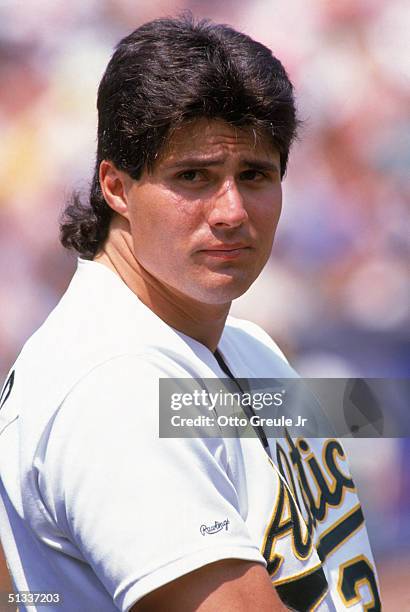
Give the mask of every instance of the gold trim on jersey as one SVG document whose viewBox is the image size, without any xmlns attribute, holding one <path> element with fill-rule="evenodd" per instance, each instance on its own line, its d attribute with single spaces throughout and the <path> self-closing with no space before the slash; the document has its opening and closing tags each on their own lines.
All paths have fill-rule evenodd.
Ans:
<svg viewBox="0 0 410 612">
<path fill-rule="evenodd" d="M 308 575 L 322 568 L 322 564 L 320 561 L 318 564 L 303 571 L 297 574 L 291 575 L 287 577 L 276 580 L 271 576 L 271 582 L 275 587 L 284 584 L 295 581 Z"/>
<path fill-rule="evenodd" d="M 376 588 L 377 586 L 377 582 L 375 576 L 375 570 L 367 557 L 363 553 L 341 564 L 339 568 L 339 576 L 337 584 L 337 590 L 345 606 L 350 607 L 357 603 L 362 602 L 363 598 L 360 593 L 359 588 L 364 585 L 367 585 L 371 598 L 371 602 L 364 604 L 362 603 L 364 612 L 374 608 L 375 608 L 376 600 L 375 594 L 371 583 L 367 577 L 361 578 L 354 583 L 354 591 L 357 595 L 355 597 L 349 600 L 346 599 L 342 590 L 342 585 L 344 574 L 344 570 L 348 567 L 362 561 L 366 564 L 374 577 Z"/>
<path fill-rule="evenodd" d="M 308 612 L 314 612 L 319 606 L 323 601 L 325 598 L 329 593 L 329 585 L 328 587 L 325 591 L 318 599 L 309 610 Z"/>
<path fill-rule="evenodd" d="M 279 570 L 283 563 L 284 558 L 280 553 L 273 550 L 276 541 L 291 534 L 291 546 L 294 556 L 301 561 L 306 561 L 311 555 L 313 548 L 313 541 L 303 516 L 286 480 L 272 460 L 268 458 L 270 463 L 274 470 L 279 484 L 274 507 L 264 533 L 261 549 L 262 554 L 268 563 L 272 563 L 276 559 L 276 566 L 271 575 L 276 574 Z M 276 531 L 283 529 L 282 533 L 272 535 L 274 526 Z M 298 545 L 297 540 L 300 537 L 299 545 L 302 550 L 298 549 Z M 280 510 L 280 516 L 277 515 Z"/>
<path fill-rule="evenodd" d="M 294 441 L 286 431 L 285 439 L 287 447 L 276 441 L 276 456 L 277 466 L 270 460 L 285 482 L 288 495 L 292 496 L 299 509 L 313 543 L 313 534 L 317 537 L 316 547 L 323 567 L 325 559 L 337 551 L 365 525 L 362 509 L 357 499 L 357 491 L 348 469 L 346 454 L 340 442 L 333 437 L 322 442 L 321 449 L 313 449 L 307 440 L 301 437 Z M 344 563 L 340 568 L 337 591 L 348 607 L 361 600 L 359 590 L 365 583 L 372 597 L 372 602 L 367 604 L 364 609 L 380 612 L 380 601 L 375 571 L 369 561 L 362 555 Z M 275 556 L 272 551 L 276 539 L 285 533 L 280 533 L 280 526 L 288 526 L 283 516 L 288 507 L 285 500 L 281 499 L 279 509 L 277 497 L 274 511 L 282 513 L 273 524 L 273 516 L 265 532 L 263 554 L 269 551 L 269 556 L 267 560 L 271 562 L 271 577 L 275 575 L 282 565 L 283 556 L 278 564 L 279 555 Z M 355 505 L 333 522 L 320 535 L 316 533 L 317 525 L 329 520 L 329 513 L 334 509 L 342 508 L 346 501 L 346 492 L 350 492 L 355 496 L 352 501 Z M 325 593 L 309 610 L 315 610 L 326 595 Z M 275 585 L 285 584 L 293 579 L 281 578 Z M 303 577 L 302 573 L 294 576 L 293 580 Z M 353 597 L 348 602 L 343 594 L 342 587 L 347 597 Z M 366 568 L 360 561 L 366 561 Z M 294 551 L 294 542 L 292 537 L 292 547 Z M 265 546 L 271 543 L 271 549 Z"/>
<path fill-rule="evenodd" d="M 307 467 L 316 487 L 316 491 L 314 494 L 309 485 L 309 488 L 316 512 L 320 510 L 323 497 L 324 499 L 324 515 L 320 518 L 315 518 L 320 522 L 326 522 L 330 508 L 339 508 L 344 502 L 347 491 L 357 493 L 356 488 L 350 475 L 346 475 L 335 458 L 336 453 L 345 461 L 346 456 L 338 440 L 330 438 L 323 445 L 321 456 L 322 464 L 317 461 L 315 454 L 306 441 L 302 438 L 297 440 L 298 449 L 302 455 L 303 464 Z M 331 449 L 331 456 L 336 470 L 345 481 L 350 481 L 353 485 L 348 487 L 340 482 L 336 476 L 331 472 L 326 459 L 326 454 L 329 447 L 332 443 L 337 443 L 342 451 L 341 453 L 337 453 L 338 448 Z M 341 486 L 340 495 L 336 503 L 329 503 L 327 496 L 336 494 L 337 488 Z M 326 489 L 321 486 L 314 471 L 315 466 L 323 479 Z M 301 439 L 308 447 L 310 451 L 305 451 L 300 448 L 300 443 Z M 303 487 L 298 474 L 298 480 L 302 491 Z"/>
<path fill-rule="evenodd" d="M 295 480 L 291 465 L 290 465 L 288 457 L 285 450 L 277 442 L 276 447 L 276 461 L 282 465 L 282 458 L 284 459 L 286 467 L 286 475 L 282 473 L 280 467 L 275 465 L 272 460 L 273 459 L 268 458 L 271 464 L 275 466 L 275 469 L 278 469 L 280 474 L 283 476 L 289 487 L 295 499 L 296 503 L 298 503 L 298 498 Z M 281 458 L 279 462 L 278 452 Z"/>
<path fill-rule="evenodd" d="M 361 510 L 361 504 L 359 503 L 341 517 L 336 521 L 328 528 L 320 534 L 318 543 L 317 548 L 319 547 L 321 541 L 339 525 L 359 510 Z M 339 541 L 335 547 L 330 551 L 326 558 L 330 556 L 345 542 L 353 535 L 359 531 L 365 525 L 364 520 L 353 530 L 349 532 L 343 539 Z"/>
</svg>

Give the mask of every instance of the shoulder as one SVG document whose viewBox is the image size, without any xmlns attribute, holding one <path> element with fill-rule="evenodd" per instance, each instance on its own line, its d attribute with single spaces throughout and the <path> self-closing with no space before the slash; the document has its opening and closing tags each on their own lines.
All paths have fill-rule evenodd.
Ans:
<svg viewBox="0 0 410 612">
<path fill-rule="evenodd" d="M 228 317 L 222 340 L 223 346 L 227 354 L 235 355 L 235 361 L 238 365 L 236 372 L 243 372 L 243 377 L 262 377 L 266 378 L 277 377 L 293 377 L 297 376 L 296 372 L 293 370 L 284 354 L 274 340 L 258 325 L 250 321 L 233 317 Z"/>
<path fill-rule="evenodd" d="M 175 332 L 144 306 L 119 277 L 103 265 L 90 261 L 80 261 L 78 268 L 65 294 L 44 323 L 26 343 L 18 361 L 19 379 L 24 381 L 32 397 L 42 397 L 42 405 L 58 406 L 74 386 L 95 370 L 102 372 L 114 366 L 115 359 L 122 359 L 125 355 L 146 354 L 148 362 L 150 352 L 169 354 L 177 341 Z M 165 356 L 161 362 L 167 361 Z"/>
<path fill-rule="evenodd" d="M 229 316 L 227 322 L 227 327 L 230 333 L 243 340 L 249 342 L 250 345 L 260 343 L 273 352 L 285 362 L 289 363 L 286 357 L 275 341 L 272 338 L 264 329 L 255 323 L 247 320 Z"/>
</svg>

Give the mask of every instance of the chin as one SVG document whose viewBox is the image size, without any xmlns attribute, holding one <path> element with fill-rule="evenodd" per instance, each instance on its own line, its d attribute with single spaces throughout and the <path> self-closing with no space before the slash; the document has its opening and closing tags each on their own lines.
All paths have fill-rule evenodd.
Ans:
<svg viewBox="0 0 410 612">
<path fill-rule="evenodd" d="M 196 295 L 190 294 L 193 298 L 203 303 L 212 304 L 216 305 L 229 303 L 238 298 L 246 292 L 254 281 L 254 279 L 250 280 L 246 280 L 221 283 L 211 286 L 197 288 L 197 291 L 193 292 Z"/>
</svg>

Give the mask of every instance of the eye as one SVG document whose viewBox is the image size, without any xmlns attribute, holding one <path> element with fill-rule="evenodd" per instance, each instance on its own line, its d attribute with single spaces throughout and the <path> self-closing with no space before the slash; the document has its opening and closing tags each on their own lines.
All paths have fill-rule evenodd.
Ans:
<svg viewBox="0 0 410 612">
<path fill-rule="evenodd" d="M 182 179 L 183 181 L 190 182 L 197 182 L 202 178 L 201 174 L 198 170 L 192 169 L 190 170 L 186 170 L 178 174 L 178 178 Z"/>
<path fill-rule="evenodd" d="M 240 173 L 240 178 L 241 180 L 250 181 L 258 181 L 262 180 L 266 178 L 266 174 L 265 174 L 259 170 L 251 169 L 244 171 Z"/>
</svg>

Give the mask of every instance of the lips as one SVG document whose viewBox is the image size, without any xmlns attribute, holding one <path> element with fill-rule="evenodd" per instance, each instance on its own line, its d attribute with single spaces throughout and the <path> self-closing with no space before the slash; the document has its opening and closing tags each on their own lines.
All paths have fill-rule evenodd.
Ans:
<svg viewBox="0 0 410 612">
<path fill-rule="evenodd" d="M 216 245 L 205 249 L 201 249 L 197 252 L 213 258 L 228 259 L 234 259 L 250 251 L 251 247 L 243 243 L 236 243 L 234 244 L 226 244 Z"/>
<path fill-rule="evenodd" d="M 206 248 L 200 249 L 200 251 L 211 252 L 215 251 L 220 252 L 225 252 L 234 251 L 238 250 L 251 248 L 250 246 L 244 243 L 236 243 L 230 244 L 222 243 L 224 244 L 210 246 Z"/>
</svg>

